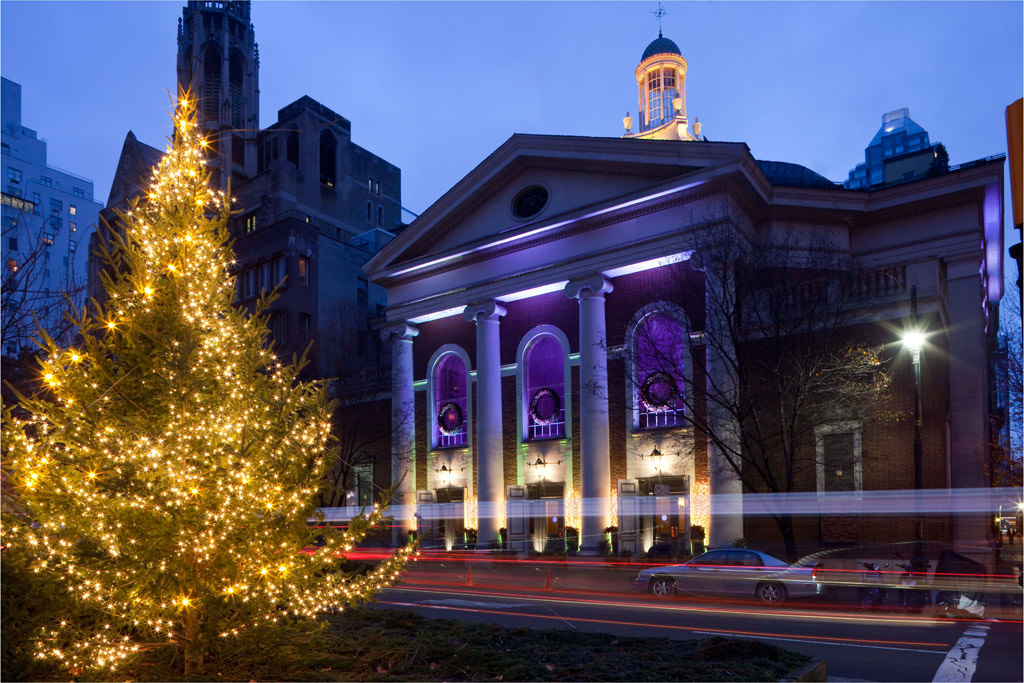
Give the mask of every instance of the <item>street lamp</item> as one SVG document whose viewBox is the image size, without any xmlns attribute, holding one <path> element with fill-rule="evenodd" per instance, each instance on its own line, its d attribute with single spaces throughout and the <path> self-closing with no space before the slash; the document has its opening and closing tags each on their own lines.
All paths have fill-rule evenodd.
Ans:
<svg viewBox="0 0 1024 683">
<path fill-rule="evenodd" d="M 902 334 L 902 343 L 911 353 L 914 376 L 913 405 L 914 427 L 913 456 L 915 503 L 917 514 L 915 533 L 915 540 L 919 543 L 923 538 L 922 520 L 920 515 L 919 502 L 920 492 L 922 488 L 922 454 L 921 431 L 922 419 L 921 400 L 922 390 L 921 367 L 921 351 L 926 340 L 926 334 L 919 328 L 917 312 L 916 286 L 911 286 L 911 302 L 912 326 Z M 918 545 L 917 551 L 920 552 L 920 545 Z"/>
</svg>

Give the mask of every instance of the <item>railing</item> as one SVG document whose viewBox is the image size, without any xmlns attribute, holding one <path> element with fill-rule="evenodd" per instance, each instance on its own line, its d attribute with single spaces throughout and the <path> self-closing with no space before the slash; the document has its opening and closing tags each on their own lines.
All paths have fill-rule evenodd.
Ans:
<svg viewBox="0 0 1024 683">
<path fill-rule="evenodd" d="M 546 424 L 540 424 L 531 419 L 528 429 L 528 439 L 535 439 L 559 438 L 565 436 L 565 427 L 564 408 L 559 410 L 558 418 Z"/>
<path fill-rule="evenodd" d="M 862 299 L 885 297 L 900 294 L 906 291 L 906 266 L 892 266 L 860 272 L 843 284 L 845 298 Z"/>
</svg>

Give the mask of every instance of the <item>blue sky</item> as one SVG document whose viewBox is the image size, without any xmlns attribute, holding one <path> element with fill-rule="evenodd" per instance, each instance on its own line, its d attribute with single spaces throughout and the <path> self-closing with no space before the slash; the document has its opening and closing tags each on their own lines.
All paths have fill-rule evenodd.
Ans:
<svg viewBox="0 0 1024 683">
<path fill-rule="evenodd" d="M 260 54 L 260 125 L 273 124 L 278 109 L 307 94 L 351 120 L 355 142 L 402 168 L 404 205 L 418 214 L 515 132 L 604 136 L 620 136 L 622 115 L 636 110 L 635 68 L 646 45 L 657 36 L 656 2 L 258 2 L 251 8 Z M 1006 152 L 1004 108 L 1022 95 L 1022 2 L 666 2 L 663 32 L 678 44 L 689 65 L 687 88 L 689 117 L 699 117 L 709 139 L 746 142 L 757 158 L 798 162 L 835 181 L 844 180 L 889 110 L 908 106 L 912 118 L 949 149 L 952 164 Z M 176 29 L 183 2 L 27 2 L 4 0 L 0 5 L 0 72 L 23 86 L 23 123 L 48 140 L 51 164 L 94 180 L 98 200 L 105 201 L 124 136 L 131 129 L 146 143 L 162 147 L 169 130 L 169 92 L 175 88 Z"/>
</svg>

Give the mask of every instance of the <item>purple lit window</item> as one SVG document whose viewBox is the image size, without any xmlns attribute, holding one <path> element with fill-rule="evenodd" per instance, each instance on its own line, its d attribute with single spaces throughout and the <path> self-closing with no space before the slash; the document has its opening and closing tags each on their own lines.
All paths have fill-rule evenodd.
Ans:
<svg viewBox="0 0 1024 683">
<path fill-rule="evenodd" d="M 683 393 L 685 389 L 684 378 L 684 352 L 687 339 L 683 325 L 666 315 L 656 313 L 648 316 L 638 325 L 634 344 L 635 372 L 634 402 L 638 409 L 637 428 L 644 429 L 679 426 L 683 424 L 684 412 Z"/>
<path fill-rule="evenodd" d="M 467 427 L 466 420 L 468 396 L 468 378 L 465 364 L 461 358 L 454 354 L 447 354 L 436 364 L 433 381 L 435 421 L 434 427 L 435 447 L 444 448 L 465 446 L 467 442 Z"/>
<path fill-rule="evenodd" d="M 526 409 L 527 439 L 559 438 L 565 436 L 564 365 L 564 354 L 561 343 L 553 336 L 545 334 L 539 336 L 530 343 L 524 355 L 524 384 L 525 394 L 523 398 Z"/>
</svg>

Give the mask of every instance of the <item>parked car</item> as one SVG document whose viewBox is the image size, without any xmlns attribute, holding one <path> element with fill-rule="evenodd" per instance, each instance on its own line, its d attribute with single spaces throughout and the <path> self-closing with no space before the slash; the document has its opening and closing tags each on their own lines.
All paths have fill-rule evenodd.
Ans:
<svg viewBox="0 0 1024 683">
<path fill-rule="evenodd" d="M 710 550 L 683 564 L 648 568 L 641 571 L 633 581 L 634 589 L 646 591 L 660 598 L 671 598 L 677 593 L 754 597 L 767 604 L 776 605 L 792 597 L 814 597 L 820 594 L 820 587 L 814 575 L 815 565 L 791 565 L 777 558 L 756 550 L 731 548 Z"/>
</svg>

